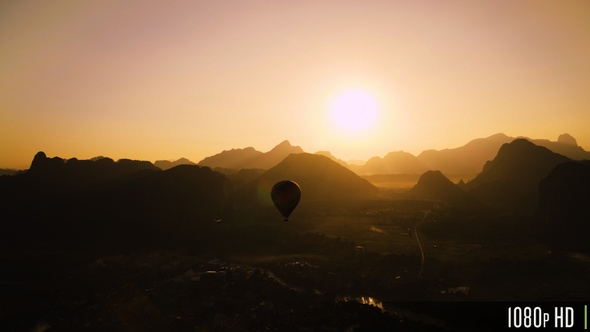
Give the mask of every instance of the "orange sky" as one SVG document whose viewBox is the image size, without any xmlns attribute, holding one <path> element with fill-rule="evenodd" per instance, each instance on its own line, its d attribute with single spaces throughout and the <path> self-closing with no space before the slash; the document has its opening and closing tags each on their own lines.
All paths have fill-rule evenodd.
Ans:
<svg viewBox="0 0 590 332">
<path fill-rule="evenodd" d="M 151 1 L 75 0 L 35 1 L 1 1 L 0 6 L 0 168 L 27 168 L 37 150 L 52 156 L 85 159 L 99 155 L 147 160 L 188 158 L 196 161 L 225 149 L 252 146 L 264 152 L 285 139 L 309 152 L 328 150 L 341 159 L 363 159 L 401 149 L 416 154 L 425 149 L 458 147 L 470 140 L 498 133 L 556 140 L 559 133 L 571 133 L 585 149 L 590 150 L 590 1 L 569 1 L 390 1 L 197 1 L 191 0 Z M 354 87 L 373 95 L 380 108 L 380 119 L 371 133 L 339 135 L 328 116 L 331 100 L 341 92 Z"/>
</svg>

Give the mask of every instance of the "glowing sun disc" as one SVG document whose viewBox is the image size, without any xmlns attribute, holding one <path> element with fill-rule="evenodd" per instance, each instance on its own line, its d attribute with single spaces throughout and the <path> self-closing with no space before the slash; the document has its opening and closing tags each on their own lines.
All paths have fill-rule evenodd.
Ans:
<svg viewBox="0 0 590 332">
<path fill-rule="evenodd" d="M 350 132 L 361 132 L 370 129 L 376 122 L 378 114 L 378 106 L 374 98 L 369 94 L 360 90 L 349 90 L 338 95 L 333 101 L 330 108 L 332 121 L 341 129 Z"/>
</svg>

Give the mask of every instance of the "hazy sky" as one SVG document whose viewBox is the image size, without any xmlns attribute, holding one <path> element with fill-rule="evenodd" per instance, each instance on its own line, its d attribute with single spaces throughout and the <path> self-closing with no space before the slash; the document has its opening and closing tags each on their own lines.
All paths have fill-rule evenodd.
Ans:
<svg viewBox="0 0 590 332">
<path fill-rule="evenodd" d="M 263 1 L 157 1 L 65 0 L 43 1 L 10 0 L 0 2 L 0 167 L 27 168 L 36 151 L 44 151 L 50 156 L 85 159 L 99 155 L 147 160 L 188 158 L 196 161 L 225 149 L 251 146 L 265 152 L 285 139 L 309 152 L 328 150 L 341 159 L 363 159 L 401 149 L 416 154 L 425 149 L 458 147 L 473 139 L 501 132 L 513 136 L 556 139 L 559 134 L 567 132 L 574 136 L 582 147 L 590 150 L 590 1 L 520 0 L 494 1 L 326 1 L 285 0 Z M 330 106 L 338 95 L 352 88 L 372 96 L 378 107 L 378 120 L 369 132 L 341 133 L 330 115 Z"/>
</svg>

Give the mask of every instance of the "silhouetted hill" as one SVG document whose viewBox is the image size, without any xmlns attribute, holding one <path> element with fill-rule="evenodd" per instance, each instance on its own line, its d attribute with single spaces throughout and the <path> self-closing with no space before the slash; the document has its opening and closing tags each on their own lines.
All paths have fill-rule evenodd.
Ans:
<svg viewBox="0 0 590 332">
<path fill-rule="evenodd" d="M 554 168 L 547 177 L 541 180 L 539 188 L 539 205 L 538 216 L 545 221 L 552 241 L 561 245 L 590 247 L 590 206 L 590 160 L 583 161 L 572 161 L 561 163 Z"/>
<path fill-rule="evenodd" d="M 248 148 L 238 149 L 225 150 L 215 155 L 205 158 L 198 163 L 198 165 L 203 166 L 207 166 L 213 168 L 219 167 L 223 168 L 234 169 L 238 169 L 243 168 L 242 166 L 251 160 L 263 154 L 262 152 L 256 150 L 252 147 L 246 147 Z"/>
<path fill-rule="evenodd" d="M 511 142 L 516 139 L 501 133 L 487 137 L 475 139 L 460 147 L 456 148 L 440 150 L 425 150 L 416 157 L 425 164 L 430 169 L 438 169 L 449 176 L 462 175 L 467 177 L 478 174 L 487 161 L 493 159 L 502 145 Z M 532 139 L 523 137 L 537 145 L 545 147 L 554 152 L 575 160 L 590 159 L 590 152 L 586 151 L 577 145 L 575 138 L 568 134 L 561 134 L 556 142 L 545 139 Z"/>
<path fill-rule="evenodd" d="M 325 156 L 336 162 L 345 167 L 350 168 L 350 167 L 347 162 L 337 158 L 330 153 L 332 152 L 326 151 L 318 151 L 314 154 Z"/>
<path fill-rule="evenodd" d="M 502 145 L 513 140 L 512 138 L 500 133 L 484 138 L 475 139 L 460 147 L 456 148 L 440 150 L 425 150 L 416 157 L 431 169 L 437 169 L 446 174 L 463 174 L 467 175 L 472 174 L 474 175 L 479 173 L 486 162 L 494 157 Z"/>
<path fill-rule="evenodd" d="M 500 133 L 488 137 L 475 139 L 460 147 L 440 150 L 426 150 L 416 156 L 403 151 L 393 151 L 382 157 L 375 156 L 365 162 L 348 163 L 335 157 L 328 151 L 319 151 L 315 154 L 326 156 L 360 175 L 405 174 L 422 174 L 428 170 L 439 170 L 452 179 L 462 179 L 469 180 L 475 177 L 481 170 L 487 161 L 493 159 L 502 145 L 516 139 Z M 261 152 L 251 147 L 227 150 L 201 160 L 198 165 L 211 167 L 213 169 L 218 168 L 233 169 L 237 170 L 246 168 L 268 169 L 277 164 L 288 155 L 294 153 L 305 153 L 301 147 L 292 145 L 286 140 L 267 152 Z M 537 145 L 544 146 L 552 151 L 576 160 L 590 159 L 590 152 L 584 150 L 578 146 L 575 138 L 568 134 L 562 134 L 556 142 L 544 139 L 527 139 Z"/>
<path fill-rule="evenodd" d="M 408 152 L 399 151 L 389 153 L 384 157 L 373 157 L 366 162 L 363 166 L 353 168 L 357 173 L 365 175 L 384 174 L 421 174 L 428 170 L 428 167 L 416 157 Z"/>
<path fill-rule="evenodd" d="M 558 153 L 567 157 L 574 160 L 579 160 L 590 159 L 590 152 L 586 151 L 581 147 L 577 145 L 576 139 L 570 135 L 566 133 L 559 136 L 557 141 L 552 141 L 545 139 L 530 139 L 530 141 L 537 145 L 545 147 L 556 153 Z"/>
<path fill-rule="evenodd" d="M 242 168 L 249 168 L 268 169 L 275 166 L 284 159 L 291 154 L 296 154 L 304 152 L 302 148 L 298 146 L 292 146 L 289 141 L 285 140 L 275 147 L 269 151 L 264 153 L 256 158 L 251 160 L 245 164 Z"/>
<path fill-rule="evenodd" d="M 453 183 L 439 171 L 426 171 L 420 178 L 415 186 L 407 192 L 408 195 L 419 198 L 426 199 L 438 200 L 451 204 L 449 205 L 464 207 L 475 207 L 482 206 L 473 197 Z"/>
<path fill-rule="evenodd" d="M 547 176 L 556 165 L 571 160 L 559 154 L 555 153 L 544 147 L 538 146 L 525 139 L 518 139 L 503 145 L 497 155 L 493 160 L 486 163 L 481 173 L 476 176 L 473 180 L 465 184 L 465 189 L 481 201 L 489 205 L 513 212 L 528 213 L 532 212 L 538 205 L 538 199 L 539 181 Z"/>
<path fill-rule="evenodd" d="M 38 152 L 28 171 L 11 176 L 0 177 L 0 207 L 4 217 L 0 222 L 0 233 L 5 241 L 19 241 L 23 243 L 50 243 L 61 246 L 83 245 L 100 246 L 103 242 L 114 243 L 142 243 L 148 246 L 149 241 L 167 241 L 174 237 L 180 239 L 189 228 L 193 234 L 195 225 L 231 214 L 232 185 L 225 176 L 205 167 L 182 165 L 163 171 L 148 162 L 123 159 L 116 162 L 107 158 L 88 160 L 49 158 L 42 152 Z"/>
<path fill-rule="evenodd" d="M 29 173 L 32 174 L 46 175 L 54 174 L 58 173 L 62 171 L 65 164 L 65 160 L 58 157 L 48 158 L 44 152 L 38 152 L 34 157 L 30 167 L 29 168 Z"/>
<path fill-rule="evenodd" d="M 213 156 L 208 157 L 197 163 L 202 166 L 207 166 L 213 168 L 219 167 L 233 169 L 253 168 L 264 169 L 268 169 L 274 166 L 290 154 L 295 153 L 301 153 L 304 151 L 298 146 L 292 146 L 286 139 L 269 151 L 264 153 L 256 150 L 251 147 L 240 149 L 225 150 L 222 152 Z"/>
<path fill-rule="evenodd" d="M 270 189 L 276 182 L 287 179 L 295 181 L 300 185 L 302 192 L 301 201 L 340 201 L 361 200 L 370 198 L 378 193 L 378 189 L 367 181 L 361 178 L 355 173 L 325 156 L 303 153 L 290 155 L 274 167 L 270 169 L 240 191 L 240 195 L 248 205 L 257 201 L 264 205 L 272 205 L 270 198 Z"/>
<path fill-rule="evenodd" d="M 567 133 L 563 133 L 565 134 L 561 134 L 558 138 L 558 143 L 575 146 L 578 146 L 577 141 L 574 137 Z"/>
<path fill-rule="evenodd" d="M 185 158 L 181 158 L 175 161 L 161 160 L 159 160 L 155 161 L 154 165 L 159 168 L 163 170 L 165 170 L 181 165 L 195 165 L 197 164 Z"/>
<path fill-rule="evenodd" d="M 121 159 L 116 162 L 109 158 L 97 158 L 93 160 L 79 160 L 75 158 L 67 160 L 58 157 L 48 158 L 44 152 L 38 152 L 35 156 L 28 171 L 24 173 L 29 177 L 34 178 L 38 184 L 43 183 L 50 183 L 61 186 L 83 186 L 91 184 L 110 180 L 133 173 L 146 170 L 159 171 L 160 169 L 156 167 L 151 163 L 147 161 L 142 161 L 125 159 Z"/>
</svg>

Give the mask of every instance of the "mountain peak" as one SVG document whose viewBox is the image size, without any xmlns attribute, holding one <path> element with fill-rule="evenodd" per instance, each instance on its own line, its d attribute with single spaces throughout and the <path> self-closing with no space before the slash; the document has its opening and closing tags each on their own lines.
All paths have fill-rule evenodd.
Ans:
<svg viewBox="0 0 590 332">
<path fill-rule="evenodd" d="M 346 167 L 349 168 L 349 165 L 344 161 L 337 158 L 328 151 L 318 151 L 314 154 L 319 155 L 325 156 L 327 157 L 334 161 L 335 161 L 341 165 Z"/>
<path fill-rule="evenodd" d="M 412 191 L 419 192 L 423 194 L 428 193 L 434 196 L 444 196 L 440 194 L 449 190 L 448 189 L 455 186 L 449 179 L 445 177 L 441 171 L 437 170 L 429 170 L 422 174 L 419 179 Z"/>
<path fill-rule="evenodd" d="M 479 203 L 472 197 L 464 191 L 458 186 L 454 184 L 439 170 L 429 170 L 421 175 L 417 184 L 407 193 L 411 195 L 421 198 L 440 200 L 445 201 L 450 204 L 456 206 L 477 206 Z"/>
<path fill-rule="evenodd" d="M 451 183 L 443 174 L 440 170 L 429 170 L 422 174 L 422 175 L 419 180 L 419 183 L 425 181 L 430 182 L 434 182 L 434 181 L 438 182 L 441 181 L 445 183 Z"/>
<path fill-rule="evenodd" d="M 565 134 L 561 134 L 558 138 L 558 142 L 564 144 L 569 145 L 578 146 L 576 139 L 574 137 L 567 133 L 563 133 Z"/>
<path fill-rule="evenodd" d="M 288 147 L 292 146 L 290 142 L 288 141 L 290 140 L 286 140 L 282 141 L 279 145 L 278 143 L 277 147 L 280 146 L 288 146 Z"/>
<path fill-rule="evenodd" d="M 175 161 L 162 160 L 158 160 L 153 164 L 157 167 L 163 170 L 165 170 L 181 165 L 196 165 L 195 163 L 183 157 Z"/>
<path fill-rule="evenodd" d="M 486 138 L 489 139 L 509 139 L 510 137 L 503 133 L 496 133 L 498 134 L 494 134 Z"/>
<path fill-rule="evenodd" d="M 537 163 L 546 164 L 551 164 L 549 171 L 558 161 L 559 163 L 570 159 L 554 152 L 545 147 L 537 145 L 525 138 L 516 138 L 512 142 L 503 144 L 500 148 L 495 159 L 485 164 L 481 175 L 494 169 L 494 173 L 502 169 L 501 173 L 508 171 L 510 169 L 509 173 L 514 174 L 515 169 L 519 169 L 518 173 L 522 176 L 526 176 L 529 168 L 534 169 Z"/>
<path fill-rule="evenodd" d="M 430 169 L 440 169 L 444 174 L 451 175 L 458 175 L 469 178 L 474 176 L 481 171 L 484 164 L 495 156 L 502 144 L 510 142 L 514 139 L 502 133 L 498 133 L 485 138 L 478 138 L 470 141 L 461 147 L 441 150 L 425 150 L 417 156 L 419 160 L 425 164 Z"/>
<path fill-rule="evenodd" d="M 40 151 L 34 156 L 34 160 L 37 159 L 37 160 L 41 159 L 45 159 L 47 158 L 46 154 L 42 151 Z"/>
<path fill-rule="evenodd" d="M 303 193 L 302 199 L 307 200 L 354 200 L 363 199 L 378 194 L 378 189 L 367 181 L 345 167 L 325 156 L 307 153 L 293 154 L 289 155 L 258 178 L 256 183 L 251 186 L 247 189 L 250 193 L 254 197 L 258 183 L 273 183 L 281 180 L 288 179 L 295 181 L 300 185 Z"/>
<path fill-rule="evenodd" d="M 40 151 L 34 157 L 30 167 L 30 171 L 35 172 L 53 172 L 58 170 L 65 164 L 64 160 L 58 157 L 48 158 L 44 152 Z"/>
<path fill-rule="evenodd" d="M 369 175 L 376 174 L 420 174 L 428 170 L 428 167 L 415 156 L 410 153 L 403 151 L 393 151 L 384 156 L 383 158 L 375 156 L 368 160 L 365 165 L 359 168 L 360 173 Z"/>
<path fill-rule="evenodd" d="M 289 155 L 295 153 L 295 154 L 304 152 L 302 148 L 298 146 L 294 146 L 287 140 L 285 140 L 267 152 L 262 152 L 257 150 L 252 147 L 248 147 L 243 149 L 236 149 L 226 150 L 213 156 L 207 157 L 199 162 L 198 165 L 214 168 L 243 169 L 247 168 L 268 169 L 274 166 Z"/>
<path fill-rule="evenodd" d="M 402 157 L 414 157 L 411 153 L 399 150 L 398 151 L 394 151 L 387 153 L 383 159 L 389 158 Z"/>
<path fill-rule="evenodd" d="M 303 149 L 298 146 L 293 146 L 288 140 L 284 140 L 269 151 L 269 152 L 286 151 L 293 151 L 290 153 L 300 153 L 304 152 Z"/>
<path fill-rule="evenodd" d="M 502 146 L 499 151 L 499 153 L 503 151 L 513 151 L 517 149 L 528 149 L 532 148 L 536 145 L 527 139 L 522 137 L 521 137 L 514 139 L 511 143 L 507 143 Z"/>
<path fill-rule="evenodd" d="M 466 189 L 482 201 L 492 206 L 501 207 L 511 211 L 528 213 L 536 206 L 538 199 L 538 184 L 540 180 L 546 177 L 555 166 L 571 159 L 554 152 L 545 147 L 539 146 L 523 138 L 518 138 L 501 146 L 495 158 L 484 165 L 482 172 L 475 177 L 472 181 L 466 184 Z"/>
</svg>

